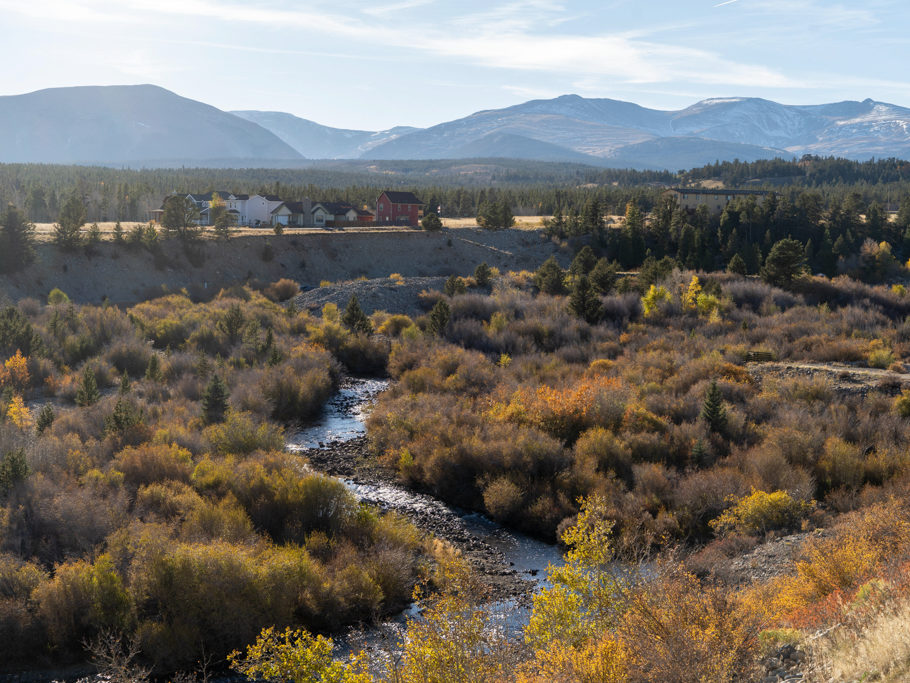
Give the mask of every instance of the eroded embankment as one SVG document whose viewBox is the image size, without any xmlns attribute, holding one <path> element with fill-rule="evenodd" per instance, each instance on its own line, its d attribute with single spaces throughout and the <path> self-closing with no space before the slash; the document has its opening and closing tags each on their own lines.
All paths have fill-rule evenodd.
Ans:
<svg viewBox="0 0 910 683">
<path fill-rule="evenodd" d="M 396 272 L 408 277 L 467 275 L 482 261 L 501 269 L 534 269 L 551 254 L 557 253 L 565 263 L 572 256 L 539 232 L 522 230 L 490 231 L 462 229 L 430 233 L 417 230 L 391 228 L 386 231 L 358 232 L 315 232 L 277 236 L 267 232 L 260 236 L 238 236 L 226 241 L 204 240 L 188 251 L 176 240 L 164 241 L 157 253 L 140 246 L 115 245 L 107 242 L 94 246 L 92 255 L 80 249 L 68 254 L 48 243 L 39 244 L 35 263 L 13 274 L 0 276 L 0 290 L 12 302 L 28 296 L 44 300 L 51 288 L 59 287 L 78 303 L 99 303 L 105 298 L 114 303 L 130 304 L 160 294 L 163 287 L 175 292 L 183 288 L 200 297 L 214 289 L 252 281 L 267 283 L 286 277 L 296 281 L 305 289 L 318 286 L 321 281 L 349 280 L 360 277 L 379 278 Z"/>
</svg>

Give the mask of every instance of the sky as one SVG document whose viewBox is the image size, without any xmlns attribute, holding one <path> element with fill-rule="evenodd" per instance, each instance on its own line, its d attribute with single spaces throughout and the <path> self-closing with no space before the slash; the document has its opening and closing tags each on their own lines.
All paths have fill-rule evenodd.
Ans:
<svg viewBox="0 0 910 683">
<path fill-rule="evenodd" d="M 397 125 L 429 126 L 476 112 L 569 93 L 624 100 L 659 109 L 680 109 L 709 97 L 756 96 L 793 105 L 869 98 L 910 107 L 910 2 L 904 0 L 833 2 L 826 0 L 385 0 L 230 0 L 0 0 L 0 95 L 15 95 L 49 87 L 152 83 L 219 108 L 283 111 L 334 127 L 380 130 Z"/>
</svg>

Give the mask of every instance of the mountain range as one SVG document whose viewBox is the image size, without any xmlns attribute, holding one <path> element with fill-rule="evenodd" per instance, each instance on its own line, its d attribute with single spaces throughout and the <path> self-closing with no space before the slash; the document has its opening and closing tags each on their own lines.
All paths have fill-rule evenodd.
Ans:
<svg viewBox="0 0 910 683">
<path fill-rule="evenodd" d="M 758 98 L 735 97 L 704 100 L 679 111 L 662 111 L 611 99 L 591 99 L 573 95 L 529 102 L 502 109 L 488 110 L 423 129 L 402 126 L 383 131 L 367 131 L 332 128 L 282 112 L 252 111 L 226 112 L 149 84 L 132 86 L 89 86 L 43 90 L 23 95 L 0 97 L 0 162 L 85 163 L 154 166 L 188 165 L 211 166 L 296 165 L 307 159 L 364 159 L 391 160 L 501 158 L 575 162 L 600 166 L 678 170 L 736 158 L 745 161 L 777 157 L 791 158 L 807 154 L 863 159 L 874 157 L 910 157 L 910 109 L 869 99 L 818 105 L 785 105 Z"/>
</svg>

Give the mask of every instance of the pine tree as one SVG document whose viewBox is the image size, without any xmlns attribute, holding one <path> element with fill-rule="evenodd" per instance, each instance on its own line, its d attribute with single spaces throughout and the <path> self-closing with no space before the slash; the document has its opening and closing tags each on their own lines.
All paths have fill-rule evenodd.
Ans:
<svg viewBox="0 0 910 683">
<path fill-rule="evenodd" d="M 222 422 L 228 407 L 228 391 L 224 382 L 218 374 L 214 374 L 205 389 L 201 399 L 203 410 L 203 418 L 206 424 L 210 424 Z"/>
<path fill-rule="evenodd" d="M 125 370 L 121 376 L 119 391 L 120 396 L 128 394 L 131 390 L 131 385 L 130 378 L 127 372 Z"/>
<path fill-rule="evenodd" d="M 0 217 L 0 271 L 8 273 L 13 272 L 33 262 L 35 255 L 34 225 L 25 219 L 25 215 L 10 203 Z"/>
<path fill-rule="evenodd" d="M 121 224 L 120 220 L 117 220 L 114 227 L 113 232 L 113 240 L 115 244 L 120 245 L 124 244 L 125 240 L 125 233 Z"/>
<path fill-rule="evenodd" d="M 54 229 L 54 242 L 61 250 L 68 251 L 80 245 L 82 240 L 81 234 L 82 228 L 86 221 L 86 209 L 81 199 L 73 193 L 64 205 Z"/>
<path fill-rule="evenodd" d="M 724 407 L 722 394 L 718 386 L 716 380 L 712 382 L 706 393 L 701 414 L 702 419 L 706 422 L 710 430 L 717 433 L 721 433 L 725 430 L 727 422 L 726 408 Z"/>
<path fill-rule="evenodd" d="M 444 300 L 440 299 L 435 305 L 431 311 L 429 317 L 428 328 L 431 333 L 436 336 L 443 336 L 447 327 L 451 313 L 450 308 Z"/>
<path fill-rule="evenodd" d="M 779 241 L 774 244 L 766 259 L 761 271 L 762 278 L 772 285 L 785 287 L 791 284 L 794 279 L 804 271 L 806 260 L 804 247 L 799 241 L 787 238 Z"/>
<path fill-rule="evenodd" d="M 95 374 L 90 367 L 86 366 L 83 371 L 79 387 L 78 387 L 75 399 L 77 405 L 82 407 L 94 405 L 100 398 L 100 394 L 97 384 Z"/>
<path fill-rule="evenodd" d="M 50 403 L 45 403 L 39 412 L 36 422 L 36 429 L 38 434 L 40 434 L 50 427 L 54 421 L 56 416 L 52 406 Z"/>
<path fill-rule="evenodd" d="M 444 284 L 444 292 L 446 295 L 451 297 L 460 294 L 465 294 L 467 290 L 464 279 L 455 275 L 451 275 Z"/>
<path fill-rule="evenodd" d="M 106 416 L 104 420 L 105 432 L 109 434 L 121 434 L 131 429 L 144 423 L 145 417 L 144 412 L 129 399 L 121 395 L 116 402 L 114 410 L 111 415 Z"/>
<path fill-rule="evenodd" d="M 492 275 L 492 270 L 486 262 L 483 262 L 477 266 L 474 271 L 474 277 L 477 287 L 482 288 L 490 287 Z"/>
<path fill-rule="evenodd" d="M 27 478 L 29 474 L 29 469 L 24 450 L 20 448 L 15 450 L 9 451 L 0 460 L 0 497 L 4 497 L 9 494 L 17 484 Z"/>
<path fill-rule="evenodd" d="M 747 271 L 747 267 L 745 261 L 739 253 L 735 253 L 728 263 L 727 268 L 728 272 L 740 275 L 746 275 Z"/>
<path fill-rule="evenodd" d="M 601 258 L 590 272 L 589 277 L 591 284 L 596 291 L 603 295 L 609 294 L 615 286 L 619 270 L 619 264 L 614 261 L 609 263 L 606 258 Z"/>
<path fill-rule="evenodd" d="M 429 232 L 437 232 L 442 230 L 443 226 L 441 220 L 434 211 L 425 215 L 421 220 L 420 225 L 423 230 Z"/>
<path fill-rule="evenodd" d="M 535 286 L 543 293 L 554 295 L 565 294 L 565 274 L 558 264 L 554 256 L 550 256 L 538 269 L 535 273 L 534 278 Z"/>
<path fill-rule="evenodd" d="M 343 324 L 353 332 L 366 335 L 370 335 L 373 331 L 371 322 L 360 306 L 356 295 L 352 295 L 346 307 L 341 319 Z"/>
<path fill-rule="evenodd" d="M 569 301 L 569 310 L 576 316 L 583 319 L 590 324 L 596 324 L 603 316 L 603 308 L 599 299 L 591 286 L 588 277 L 582 274 L 578 279 L 573 287 Z"/>
<path fill-rule="evenodd" d="M 145 373 L 145 379 L 156 382 L 160 382 L 164 379 L 160 364 L 159 358 L 157 354 L 153 353 L 150 358 Z"/>
<path fill-rule="evenodd" d="M 569 267 L 569 273 L 574 276 L 589 275 L 597 263 L 597 258 L 590 246 L 586 245 L 578 251 Z"/>
</svg>

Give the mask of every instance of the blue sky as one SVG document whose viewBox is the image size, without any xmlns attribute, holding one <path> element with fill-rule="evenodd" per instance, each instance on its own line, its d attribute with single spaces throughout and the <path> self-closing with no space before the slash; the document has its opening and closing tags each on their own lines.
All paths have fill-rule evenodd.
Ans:
<svg viewBox="0 0 910 683">
<path fill-rule="evenodd" d="M 910 4 L 905 0 L 865 0 L 851 3 L 822 0 L 605 0 L 601 1 L 491 0 L 219 1 L 205 0 L 0 0 L 0 95 L 18 94 L 48 87 L 94 84 L 153 83 L 224 109 L 280 110 L 332 126 L 373 129 L 402 125 L 427 126 L 485 109 L 569 93 L 626 100 L 657 108 L 678 109 L 708 97 L 757 96 L 797 105 L 868 97 L 910 107 Z"/>
</svg>

